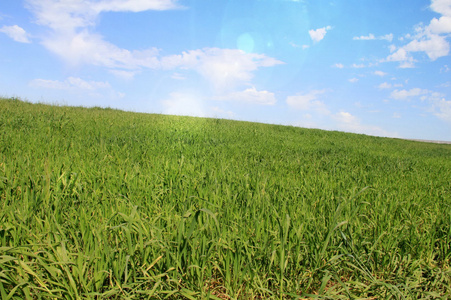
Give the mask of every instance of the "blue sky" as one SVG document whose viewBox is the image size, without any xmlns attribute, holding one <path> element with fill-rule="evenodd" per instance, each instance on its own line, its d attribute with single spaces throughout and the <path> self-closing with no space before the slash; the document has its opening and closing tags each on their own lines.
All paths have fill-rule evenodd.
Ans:
<svg viewBox="0 0 451 300">
<path fill-rule="evenodd" d="M 29 101 L 81 106 L 105 106 L 132 111 L 214 117 L 353 132 L 381 136 L 451 141 L 451 0 L 420 1 L 416 0 L 326 0 L 196 0 L 5 0 L 0 2 L 0 96 L 15 96 Z"/>
</svg>

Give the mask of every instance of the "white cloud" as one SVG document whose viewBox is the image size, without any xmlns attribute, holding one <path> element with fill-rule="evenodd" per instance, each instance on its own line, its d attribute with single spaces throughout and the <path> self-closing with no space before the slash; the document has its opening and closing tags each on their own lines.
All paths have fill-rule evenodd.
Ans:
<svg viewBox="0 0 451 300">
<path fill-rule="evenodd" d="M 395 49 L 391 49 L 391 51 L 392 53 L 393 51 L 394 53 L 388 56 L 385 61 L 394 61 L 392 62 L 405 61 L 412 60 L 412 58 L 408 56 L 408 52 L 403 48 L 399 48 L 397 51 Z"/>
<path fill-rule="evenodd" d="M 391 42 L 393 39 L 393 34 L 392 33 L 382 36 L 379 37 L 380 40 L 385 40 Z"/>
<path fill-rule="evenodd" d="M 262 105 L 274 105 L 277 101 L 275 97 L 274 93 L 267 91 L 257 91 L 255 87 L 247 89 L 243 91 L 234 92 L 221 96 L 215 97 L 214 100 L 221 100 L 245 102 L 250 103 Z"/>
<path fill-rule="evenodd" d="M 344 68 L 344 65 L 340 63 L 337 63 L 333 65 L 333 67 L 341 69 Z"/>
<path fill-rule="evenodd" d="M 341 111 L 331 116 L 336 122 L 336 126 L 341 130 L 349 132 L 358 133 L 362 133 L 371 135 L 382 136 L 396 137 L 397 133 L 387 131 L 377 126 L 366 125 L 361 123 L 359 119 L 350 113 L 345 111 Z"/>
<path fill-rule="evenodd" d="M 137 72 L 137 71 L 119 70 L 110 70 L 110 74 L 111 73 L 116 76 L 126 80 L 132 80 L 136 74 Z"/>
<path fill-rule="evenodd" d="M 222 109 L 223 108 L 215 107 L 211 107 L 212 115 L 212 116 L 216 118 L 220 117 L 229 118 L 236 118 L 236 114 L 234 112 Z"/>
<path fill-rule="evenodd" d="M 74 64 L 84 63 L 111 68 L 121 68 L 129 70 L 138 70 L 142 68 L 159 69 L 176 69 L 178 68 L 195 70 L 211 82 L 218 88 L 231 87 L 237 82 L 247 82 L 252 79 L 254 71 L 261 67 L 268 67 L 283 63 L 275 59 L 260 54 L 246 53 L 240 50 L 234 49 L 230 49 L 208 48 L 184 52 L 180 55 L 175 55 L 159 57 L 158 49 L 154 48 L 142 51 L 130 51 L 125 49 L 121 49 L 105 41 L 99 36 L 83 32 L 73 37 L 71 41 L 59 40 L 53 41 L 48 41 L 46 44 L 49 49 L 63 57 L 67 58 Z"/>
<path fill-rule="evenodd" d="M 161 59 L 161 67 L 164 69 L 172 69 L 176 68 L 191 69 L 196 71 L 212 83 L 215 88 L 221 91 L 234 88 L 237 84 L 244 84 L 250 81 L 253 77 L 253 72 L 262 67 L 268 67 L 282 64 L 282 62 L 262 54 L 249 53 L 236 49 L 204 48 L 206 49 L 192 50 L 178 55 L 166 56 Z"/>
<path fill-rule="evenodd" d="M 417 88 L 413 88 L 409 90 L 394 90 L 390 95 L 391 98 L 399 100 L 403 100 L 408 98 L 423 95 L 427 94 L 430 92 L 428 90 Z"/>
<path fill-rule="evenodd" d="M 333 127 L 327 126 L 326 129 L 330 129 L 332 128 L 348 132 L 368 134 L 377 136 L 396 137 L 399 135 L 395 132 L 387 131 L 380 127 L 376 126 L 363 124 L 359 118 L 348 112 L 342 110 L 337 113 L 331 113 L 329 110 L 325 109 L 325 105 L 321 102 L 315 101 L 316 97 L 315 95 L 323 93 L 323 91 L 312 91 L 311 93 L 304 95 L 300 95 L 287 98 L 287 103 L 294 108 L 305 110 L 316 110 L 321 114 L 327 117 L 335 123 Z M 303 114 L 304 119 L 293 125 L 298 126 L 316 128 L 326 128 L 312 121 L 313 116 L 309 114 Z M 362 104 L 358 102 L 356 106 L 361 108 Z"/>
<path fill-rule="evenodd" d="M 151 10 L 167 10 L 181 8 L 175 1 L 171 0 L 106 0 L 95 3 L 94 8 L 95 10 L 100 12 L 105 11 L 112 11 L 116 12 L 123 11 L 137 12 Z"/>
<path fill-rule="evenodd" d="M 305 45 L 307 44 L 301 45 L 299 45 L 293 42 L 288 43 L 293 47 L 296 48 L 302 48 L 304 50 L 308 49 L 310 46 L 311 45 Z"/>
<path fill-rule="evenodd" d="M 440 57 L 447 56 L 449 52 L 450 48 L 449 44 L 446 40 L 446 36 L 439 36 L 441 35 L 427 33 L 424 37 L 415 39 L 402 48 L 409 52 L 425 52 L 429 58 L 433 61 Z"/>
<path fill-rule="evenodd" d="M 378 70 L 376 72 L 375 70 L 373 74 L 379 76 L 383 77 L 384 76 L 388 74 L 382 71 Z"/>
<path fill-rule="evenodd" d="M 385 59 L 382 60 L 382 62 L 400 62 L 399 68 L 412 68 L 414 67 L 414 63 L 415 61 L 412 56 L 408 54 L 408 53 L 404 48 L 400 48 L 394 53 L 390 55 Z"/>
<path fill-rule="evenodd" d="M 431 32 L 437 34 L 450 33 L 451 31 L 451 17 L 447 16 L 443 16 L 439 18 L 440 19 L 434 18 L 432 19 L 428 28 Z"/>
<path fill-rule="evenodd" d="M 352 78 L 348 80 L 349 82 L 354 83 L 358 82 L 360 80 L 357 78 Z"/>
<path fill-rule="evenodd" d="M 432 10 L 440 14 L 447 16 L 451 16 L 451 2 L 448 0 L 432 0 L 430 7 Z"/>
<path fill-rule="evenodd" d="M 410 68 L 414 66 L 414 60 L 411 53 L 422 52 L 426 54 L 431 61 L 434 61 L 441 57 L 447 56 L 450 50 L 450 46 L 447 37 L 451 32 L 451 1 L 447 0 L 432 0 L 430 8 L 433 11 L 442 15 L 440 18 L 433 18 L 427 26 L 420 24 L 415 29 L 416 33 L 413 35 L 407 34 L 401 41 L 407 39 L 411 39 L 411 41 L 405 45 L 396 49 L 396 47 L 391 47 L 391 52 L 395 52 L 382 61 L 391 62 L 389 61 L 400 62 L 400 68 Z"/>
<path fill-rule="evenodd" d="M 177 80 L 185 80 L 186 78 L 183 74 L 176 72 L 172 74 L 171 78 Z"/>
<path fill-rule="evenodd" d="M 291 107 L 298 110 L 313 110 L 326 115 L 330 113 L 326 106 L 322 101 L 316 100 L 320 94 L 325 93 L 325 90 L 314 90 L 306 94 L 300 94 L 293 96 L 287 96 L 286 103 Z"/>
<path fill-rule="evenodd" d="M 55 89 L 61 89 L 59 90 L 69 89 L 70 87 L 68 83 L 63 82 L 55 80 L 38 79 L 34 79 L 30 83 L 29 82 L 30 86 L 38 88 Z"/>
<path fill-rule="evenodd" d="M 392 33 L 377 37 L 373 34 L 370 33 L 368 36 L 359 36 L 353 37 L 353 40 L 386 40 L 390 42 L 393 40 L 393 35 Z"/>
<path fill-rule="evenodd" d="M 95 21 L 98 14 L 93 8 L 93 2 L 89 1 L 83 1 L 71 0 L 67 1 L 55 0 L 26 0 L 26 6 L 31 10 L 35 17 L 37 24 L 48 27 L 57 32 L 73 32 L 78 28 L 82 28 L 95 25 Z"/>
<path fill-rule="evenodd" d="M 48 49 L 62 57 L 71 64 L 76 65 L 84 63 L 114 69 L 125 69 L 126 73 L 122 72 L 116 74 L 132 77 L 132 72 L 136 72 L 143 68 L 172 70 L 178 68 L 195 70 L 213 84 L 216 89 L 232 88 L 239 82 L 248 83 L 253 77 L 253 72 L 262 67 L 268 67 L 282 64 L 282 62 L 262 54 L 246 53 L 237 49 L 230 49 L 208 48 L 188 51 L 178 55 L 160 57 L 158 49 L 154 48 L 141 51 L 131 51 L 123 49 L 103 40 L 101 36 L 84 31 L 74 36 L 45 41 L 44 44 Z"/>
<path fill-rule="evenodd" d="M 91 90 L 98 89 L 109 88 L 111 87 L 109 83 L 108 82 L 88 81 L 83 80 L 79 78 L 71 77 L 67 78 L 67 82 L 71 88 L 72 87 L 82 89 Z"/>
<path fill-rule="evenodd" d="M 439 118 L 447 122 L 451 122 L 451 101 L 445 99 L 445 95 L 441 93 L 425 89 L 413 88 L 409 90 L 397 90 L 393 91 L 390 95 L 391 98 L 399 100 L 405 100 L 411 98 L 416 97 L 423 102 L 427 101 L 431 106 L 428 111 L 432 113 Z"/>
<path fill-rule="evenodd" d="M 46 39 L 42 42 L 45 47 L 62 58 L 71 65 L 88 64 L 110 68 L 118 68 L 130 70 L 136 70 L 143 67 L 148 68 L 159 68 L 158 49 L 152 48 L 140 51 L 131 51 L 120 48 L 104 40 L 102 36 L 91 33 L 86 30 L 80 32 L 72 35 L 62 35 L 53 37 Z"/>
<path fill-rule="evenodd" d="M 389 83 L 385 82 L 383 83 L 382 83 L 377 87 L 380 89 L 389 89 L 393 86 Z"/>
<path fill-rule="evenodd" d="M 434 101 L 433 105 L 435 109 L 435 113 L 434 114 L 438 117 L 443 120 L 451 123 L 451 101 L 449 101 L 444 98 L 442 98 L 442 99 Z"/>
<path fill-rule="evenodd" d="M 208 49 L 190 51 L 183 59 L 182 66 L 188 66 L 194 62 L 193 68 L 195 69 L 206 78 L 211 80 L 216 85 L 223 87 L 227 85 L 232 85 L 236 82 L 246 82 L 253 78 L 252 72 L 256 70 L 260 67 L 268 67 L 283 63 L 275 59 L 259 54 L 246 53 L 240 50 L 232 49 L 206 48 Z"/>
<path fill-rule="evenodd" d="M 311 38 L 314 42 L 318 42 L 322 40 L 325 36 L 328 30 L 331 30 L 332 28 L 331 26 L 328 26 L 314 30 L 309 30 L 309 34 Z"/>
<path fill-rule="evenodd" d="M 38 88 L 66 90 L 72 89 L 87 90 L 108 89 L 112 88 L 108 82 L 90 81 L 86 81 L 80 78 L 73 77 L 69 77 L 64 81 L 53 80 L 39 79 L 35 79 L 30 82 L 30 86 Z"/>
<path fill-rule="evenodd" d="M 150 10 L 167 10 L 180 8 L 176 1 L 170 0 L 102 0 L 98 1 L 88 0 L 84 1 L 76 0 L 26 0 L 28 8 L 34 13 L 38 24 L 49 27 L 58 32 L 72 32 L 76 29 L 95 25 L 96 19 L 100 13 L 109 11 L 120 12 L 138 12 Z"/>
<path fill-rule="evenodd" d="M 110 100 L 122 98 L 126 95 L 120 92 L 115 91 L 108 82 L 98 81 L 87 81 L 77 77 L 69 77 L 63 81 L 56 80 L 40 79 L 35 79 L 29 82 L 29 86 L 31 87 L 40 89 L 57 90 L 60 95 L 66 95 L 68 90 L 72 93 L 80 95 L 84 96 L 88 95 L 89 97 L 100 98 L 106 98 Z"/>
<path fill-rule="evenodd" d="M 4 33 L 14 40 L 14 41 L 24 43 L 32 43 L 29 39 L 28 35 L 25 30 L 17 25 L 12 25 L 14 26 L 4 26 L 0 28 L 0 32 Z"/>
<path fill-rule="evenodd" d="M 377 38 L 373 35 L 375 34 L 370 34 L 367 36 L 353 37 L 353 40 L 374 40 Z"/>
<path fill-rule="evenodd" d="M 366 66 L 363 64 L 355 64 L 355 62 L 352 66 L 352 68 L 363 68 Z"/>
<path fill-rule="evenodd" d="M 380 89 L 389 89 L 393 87 L 395 88 L 398 87 L 403 87 L 403 84 L 399 83 L 391 84 L 392 83 L 383 82 L 385 83 L 381 83 L 378 87 Z M 394 79 L 392 78 L 392 80 L 396 80 Z"/>
<path fill-rule="evenodd" d="M 357 118 L 348 112 L 342 111 L 333 116 L 336 121 L 343 124 L 353 124 L 357 122 Z"/>
<path fill-rule="evenodd" d="M 47 49 L 61 57 L 70 65 L 88 64 L 107 68 L 115 75 L 129 79 L 142 69 L 154 69 L 175 70 L 179 69 L 194 70 L 211 83 L 218 90 L 233 89 L 239 84 L 246 84 L 254 77 L 253 73 L 261 67 L 268 67 L 283 63 L 282 62 L 262 54 L 248 53 L 235 49 L 206 48 L 184 52 L 179 55 L 161 56 L 158 48 L 151 48 L 140 51 L 123 49 L 105 40 L 103 36 L 93 32 L 99 13 L 107 11 L 126 11 L 135 12 L 149 10 L 163 10 L 179 8 L 177 1 L 169 0 L 104 0 L 98 1 L 88 0 L 84 1 L 76 0 L 28 0 L 28 6 L 35 16 L 37 23 L 52 29 L 53 33 L 44 38 L 42 43 Z"/>
<path fill-rule="evenodd" d="M 399 68 L 405 69 L 410 68 L 414 68 L 415 66 L 413 62 L 407 61 L 403 61 L 405 62 L 401 62 L 399 66 Z"/>
</svg>

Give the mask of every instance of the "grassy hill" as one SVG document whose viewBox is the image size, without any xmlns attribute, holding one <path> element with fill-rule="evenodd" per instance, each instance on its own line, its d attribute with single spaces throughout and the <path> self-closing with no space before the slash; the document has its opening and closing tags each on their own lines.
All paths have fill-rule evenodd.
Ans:
<svg viewBox="0 0 451 300">
<path fill-rule="evenodd" d="M 0 299 L 271 299 L 321 298 L 409 299 L 451 297 L 451 146 L 335 132 L 226 120 L 131 113 L 110 109 L 54 106 L 27 103 L 14 99 L 0 99 Z"/>
</svg>

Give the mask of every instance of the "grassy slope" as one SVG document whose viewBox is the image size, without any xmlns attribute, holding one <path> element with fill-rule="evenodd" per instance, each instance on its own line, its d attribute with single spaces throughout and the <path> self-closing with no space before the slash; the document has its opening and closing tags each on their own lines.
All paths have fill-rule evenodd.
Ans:
<svg viewBox="0 0 451 300">
<path fill-rule="evenodd" d="M 129 113 L 115 110 L 58 107 L 25 103 L 17 100 L 2 99 L 0 107 L 0 298 L 17 297 L 107 298 L 220 298 L 225 299 L 314 297 L 323 298 L 373 297 L 404 298 L 450 297 L 451 215 L 451 146 L 290 127 L 211 119 Z"/>
</svg>

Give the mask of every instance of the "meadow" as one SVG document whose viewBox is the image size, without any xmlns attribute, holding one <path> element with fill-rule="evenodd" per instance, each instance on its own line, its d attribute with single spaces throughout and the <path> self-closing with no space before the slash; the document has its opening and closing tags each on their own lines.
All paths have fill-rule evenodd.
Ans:
<svg viewBox="0 0 451 300">
<path fill-rule="evenodd" d="M 2 98 L 0 102 L 0 299 L 385 299 L 451 299 L 451 146 L 338 132 L 228 120 L 133 113 L 110 109 L 55 106 Z"/>
</svg>

